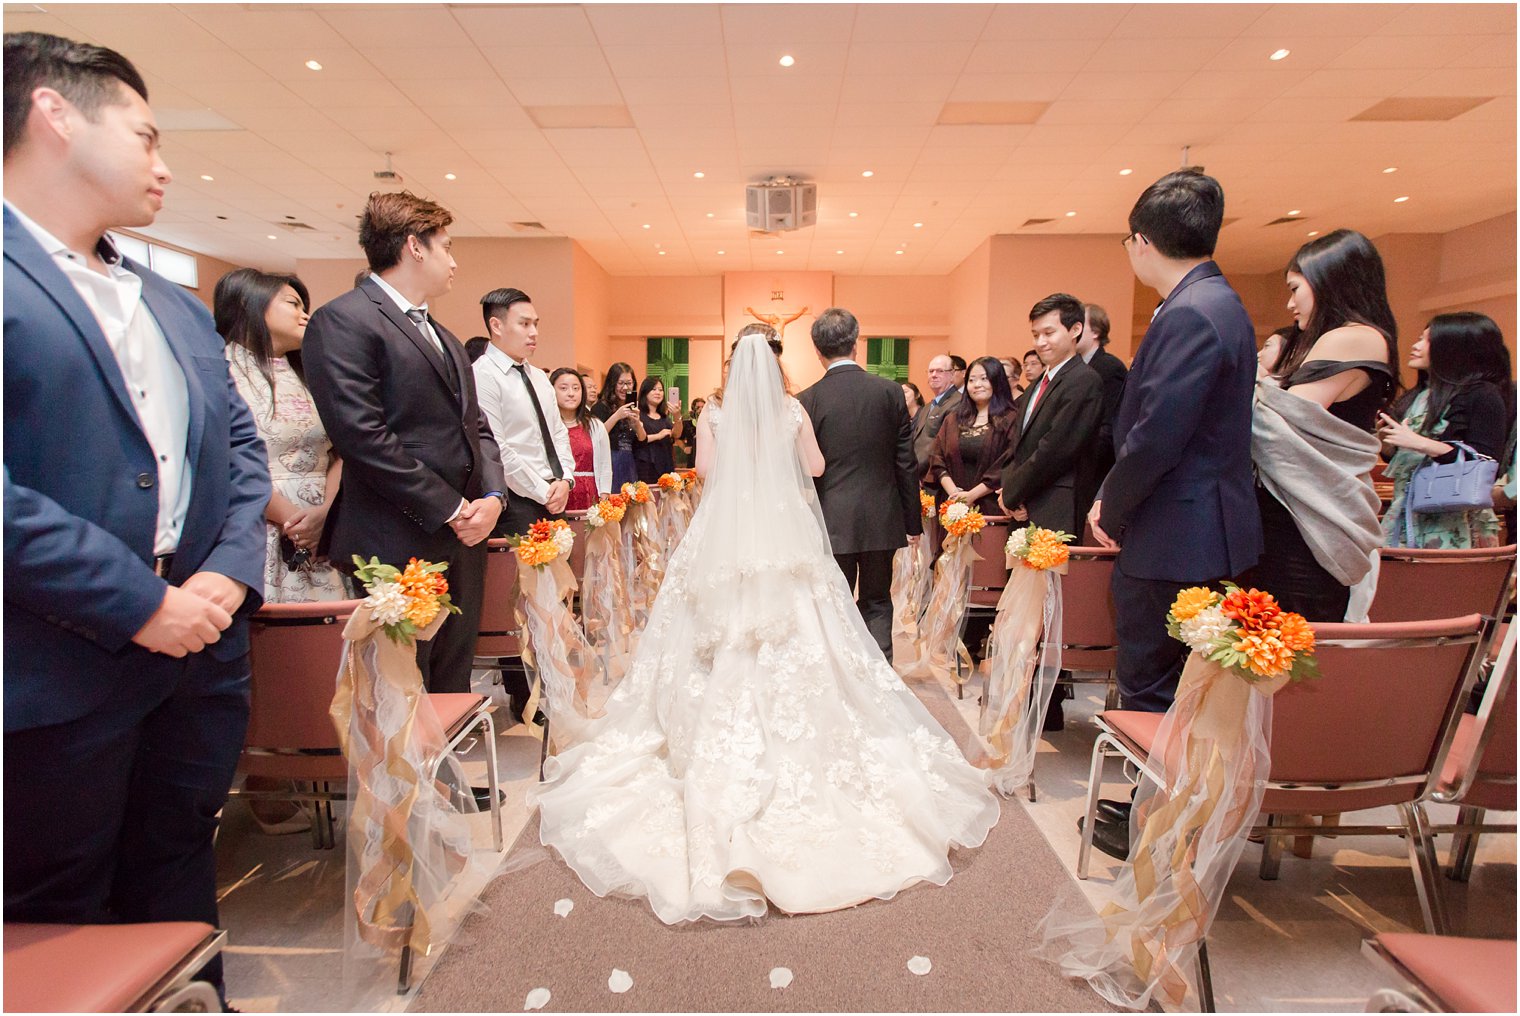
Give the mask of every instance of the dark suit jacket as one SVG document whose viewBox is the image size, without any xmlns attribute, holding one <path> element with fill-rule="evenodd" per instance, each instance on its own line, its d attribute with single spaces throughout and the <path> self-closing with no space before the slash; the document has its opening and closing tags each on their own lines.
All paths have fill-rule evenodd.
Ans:
<svg viewBox="0 0 1520 1016">
<path fill-rule="evenodd" d="M 1040 527 L 1065 531 L 1081 539 L 1076 484 L 1092 457 L 1093 447 L 1101 422 L 1103 406 L 1103 383 L 1099 375 L 1076 355 L 1057 372 L 1036 404 L 1026 427 L 1023 421 L 1029 402 L 1040 388 L 1038 382 L 1015 401 L 1013 417 L 1017 428 L 1011 454 L 1001 478 L 1003 504 L 1011 511 L 1021 504 L 1028 510 L 1031 522 Z"/>
<path fill-rule="evenodd" d="M 1242 303 L 1213 261 L 1193 268 L 1165 300 L 1149 326 L 1130 369 L 1114 431 L 1116 460 L 1101 488 L 1101 527 L 1122 545 L 1117 565 L 1130 577 L 1198 583 L 1237 575 L 1256 564 L 1262 548 L 1261 524 L 1254 491 L 1250 446 L 1256 349 L 1254 329 Z"/>
<path fill-rule="evenodd" d="M 177 670 L 152 664 L 169 659 L 130 643 L 132 637 L 161 605 L 167 583 L 153 571 L 158 502 L 156 461 L 132 404 L 119 366 L 94 316 L 71 283 L 21 223 L 7 210 L 4 215 L 4 564 L 5 728 L 8 732 L 61 723 L 83 717 L 129 681 L 151 702 L 161 698 Z M 234 386 L 212 318 L 197 299 L 138 264 L 126 263 L 143 281 L 142 295 L 185 376 L 189 411 L 187 446 L 192 482 L 190 499 L 169 581 L 178 584 L 198 571 L 214 571 L 247 585 L 246 599 L 220 640 L 192 658 L 192 665 L 247 669 L 247 616 L 263 603 L 266 530 L 263 515 L 271 491 L 265 449 L 249 410 Z"/>
<path fill-rule="evenodd" d="M 930 399 L 915 415 L 912 422 L 912 446 L 916 464 L 916 476 L 922 477 L 927 469 L 934 442 L 947 415 L 958 407 L 964 395 L 958 390 L 953 390 L 936 406 Z"/>
<path fill-rule="evenodd" d="M 913 457 L 911 424 L 899 384 L 870 373 L 855 364 L 833 368 L 797 397 L 809 415 L 826 464 L 824 474 L 814 480 L 834 554 L 849 554 L 894 550 L 906 545 L 906 536 L 922 533 L 917 474 Z"/>
<path fill-rule="evenodd" d="M 1128 369 L 1121 359 L 1100 347 L 1087 365 L 1099 375 L 1103 383 L 1103 414 L 1101 423 L 1093 444 L 1092 453 L 1085 460 L 1077 478 L 1077 492 L 1078 526 L 1082 526 L 1104 478 L 1114 461 L 1113 425 L 1121 402 Z M 1076 532 L 1080 540 L 1081 534 L 1080 527 Z"/>
<path fill-rule="evenodd" d="M 447 522 L 461 502 L 506 489 L 497 445 L 479 408 L 471 366 L 462 345 L 436 321 L 431 322 L 454 364 L 459 390 L 452 386 L 435 349 L 381 288 L 370 279 L 315 311 L 308 324 L 302 351 L 308 386 L 336 453 L 343 458 L 343 479 L 324 534 L 327 552 L 339 568 L 351 570 L 353 553 L 403 567 L 409 556 L 445 559 L 462 546 Z"/>
</svg>

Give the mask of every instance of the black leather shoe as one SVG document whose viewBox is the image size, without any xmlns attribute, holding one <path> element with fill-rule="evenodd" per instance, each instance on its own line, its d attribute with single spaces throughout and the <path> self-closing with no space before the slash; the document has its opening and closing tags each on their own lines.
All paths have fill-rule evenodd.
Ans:
<svg viewBox="0 0 1520 1016">
<path fill-rule="evenodd" d="M 1042 732 L 1054 732 L 1064 730 L 1064 711 L 1060 701 L 1052 701 L 1049 705 L 1043 720 Z"/>
<path fill-rule="evenodd" d="M 1132 802 L 1100 799 L 1096 805 L 1097 814 L 1101 820 L 1128 823 L 1132 809 Z"/>
<path fill-rule="evenodd" d="M 1128 860 L 1130 841 L 1128 823 L 1097 821 L 1093 830 L 1092 844 L 1099 850 L 1115 859 Z M 1083 829 L 1084 819 L 1078 818 L 1078 829 Z"/>
<path fill-rule="evenodd" d="M 484 812 L 489 811 L 491 806 L 490 787 L 471 787 L 471 792 L 479 811 Z M 506 799 L 505 791 L 498 788 L 497 794 L 499 803 L 505 804 Z"/>
</svg>

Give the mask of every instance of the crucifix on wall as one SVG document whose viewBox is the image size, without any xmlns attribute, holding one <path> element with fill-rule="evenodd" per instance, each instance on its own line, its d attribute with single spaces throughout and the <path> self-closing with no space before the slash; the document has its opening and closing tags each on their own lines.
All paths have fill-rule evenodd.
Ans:
<svg viewBox="0 0 1520 1016">
<path fill-rule="evenodd" d="M 776 331 L 778 338 L 783 338 L 785 326 L 805 315 L 809 312 L 809 307 L 805 307 L 793 314 L 783 317 L 783 313 L 759 313 L 751 307 L 746 307 L 745 312 L 756 319 L 771 326 Z"/>
</svg>

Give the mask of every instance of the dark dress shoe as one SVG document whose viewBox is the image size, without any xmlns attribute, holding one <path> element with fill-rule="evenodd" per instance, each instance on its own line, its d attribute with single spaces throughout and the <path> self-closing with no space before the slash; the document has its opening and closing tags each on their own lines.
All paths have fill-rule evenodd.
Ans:
<svg viewBox="0 0 1520 1016">
<path fill-rule="evenodd" d="M 1126 823 L 1129 821 L 1133 805 L 1130 801 L 1117 801 L 1105 799 L 1099 799 L 1096 808 L 1099 819 L 1109 821 Z"/>
<path fill-rule="evenodd" d="M 490 787 L 470 787 L 471 791 L 478 809 L 482 812 L 489 811 L 491 806 Z M 499 803 L 505 804 L 506 799 L 505 791 L 498 788 L 497 794 Z"/>
<path fill-rule="evenodd" d="M 1055 732 L 1064 730 L 1064 712 L 1061 701 L 1053 700 L 1048 707 L 1042 723 L 1042 732 Z"/>
<path fill-rule="evenodd" d="M 1130 845 L 1129 827 L 1127 822 L 1123 823 L 1103 821 L 1097 821 L 1093 828 L 1092 845 L 1104 853 L 1121 861 L 1128 860 Z M 1085 819 L 1078 818 L 1079 831 L 1083 828 Z"/>
</svg>

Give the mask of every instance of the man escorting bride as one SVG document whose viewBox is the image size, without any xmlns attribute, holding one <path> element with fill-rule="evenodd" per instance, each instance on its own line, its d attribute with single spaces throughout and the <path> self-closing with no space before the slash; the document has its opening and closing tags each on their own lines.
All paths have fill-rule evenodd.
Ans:
<svg viewBox="0 0 1520 1016">
<path fill-rule="evenodd" d="M 700 418 L 697 467 L 706 484 L 699 508 L 674 556 L 629 673 L 608 701 L 605 714 L 574 733 L 572 746 L 548 760 L 544 784 L 536 791 L 542 842 L 556 849 L 593 893 L 645 897 L 662 922 L 759 916 L 771 905 L 788 913 L 829 911 L 892 895 L 918 882 L 947 883 L 951 848 L 980 845 L 998 818 L 998 804 L 985 779 L 896 675 L 861 617 L 831 549 L 812 480 L 825 466 L 808 414 L 787 392 L 777 354 L 762 334 L 749 333 L 735 342 L 723 387 Z"/>
</svg>

